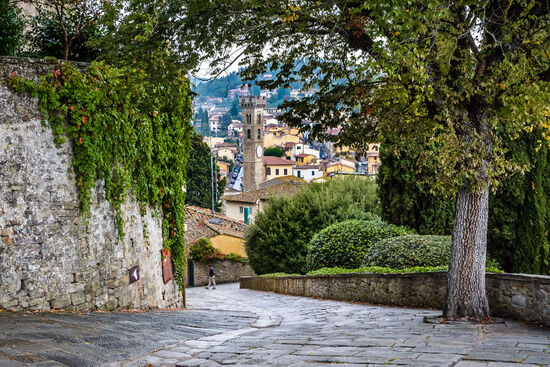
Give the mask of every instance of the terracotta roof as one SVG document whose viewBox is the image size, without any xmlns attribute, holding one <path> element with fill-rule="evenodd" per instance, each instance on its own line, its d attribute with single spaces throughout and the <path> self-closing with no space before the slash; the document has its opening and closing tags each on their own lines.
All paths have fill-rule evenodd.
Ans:
<svg viewBox="0 0 550 367">
<path fill-rule="evenodd" d="M 253 191 L 244 193 L 237 195 L 228 195 L 224 196 L 224 200 L 231 202 L 235 202 L 256 203 L 260 200 L 267 200 L 271 196 L 292 195 L 298 191 L 303 183 L 298 181 L 294 182 L 287 182 L 263 188 Z"/>
<path fill-rule="evenodd" d="M 271 156 L 264 156 L 263 159 L 263 164 L 266 165 L 293 165 L 294 163 L 292 161 L 277 157 Z"/>
<path fill-rule="evenodd" d="M 305 154 L 304 153 L 296 155 L 296 157 L 301 157 L 314 156 L 311 154 Z"/>
<path fill-rule="evenodd" d="M 297 143 L 291 142 L 287 142 L 282 145 L 285 147 L 290 147 L 288 148 L 294 147 L 292 146 L 299 144 Z"/>
<path fill-rule="evenodd" d="M 186 243 L 193 243 L 202 237 L 210 238 L 220 234 L 230 235 L 239 238 L 243 238 L 245 225 L 244 222 L 235 220 L 219 213 L 211 213 L 210 209 L 193 206 L 185 206 L 185 222 L 187 225 L 187 230 L 185 234 L 185 239 Z"/>
</svg>

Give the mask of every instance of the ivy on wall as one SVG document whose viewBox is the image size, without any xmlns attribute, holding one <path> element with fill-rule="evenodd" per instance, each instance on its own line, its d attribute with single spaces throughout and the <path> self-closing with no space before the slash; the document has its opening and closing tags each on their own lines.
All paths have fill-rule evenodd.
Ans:
<svg viewBox="0 0 550 367">
<path fill-rule="evenodd" d="M 55 62 L 52 71 L 42 77 L 39 86 L 11 72 L 5 83 L 18 92 L 30 92 L 34 97 L 38 97 L 40 110 L 52 129 L 56 144 L 62 144 L 68 136 L 71 141 L 74 152 L 73 163 L 82 211 L 85 217 L 89 213 L 93 189 L 99 179 L 105 183 L 106 197 L 117 213 L 117 224 L 120 236 L 124 236 L 121 206 L 130 190 L 139 202 L 144 215 L 146 207 L 161 208 L 164 245 L 170 249 L 174 263 L 174 276 L 181 289 L 186 264 L 184 235 L 185 169 L 190 145 L 192 106 L 189 80 L 180 72 L 167 72 L 162 54 L 153 55 L 147 71 L 137 68 L 114 68 L 99 62 L 93 63 L 82 72 L 69 63 Z"/>
</svg>

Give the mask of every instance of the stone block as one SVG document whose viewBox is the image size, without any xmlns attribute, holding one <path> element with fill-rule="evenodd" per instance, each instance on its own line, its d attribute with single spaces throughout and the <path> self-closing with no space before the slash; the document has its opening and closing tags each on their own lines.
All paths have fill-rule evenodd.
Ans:
<svg viewBox="0 0 550 367">
<path fill-rule="evenodd" d="M 54 299 L 51 303 L 51 307 L 54 309 L 63 309 L 69 307 L 71 304 L 71 299 L 69 295 L 63 295 L 59 297 Z"/>
<path fill-rule="evenodd" d="M 12 238 L 8 237 L 2 237 L 2 243 L 7 246 L 9 246 L 13 245 L 13 241 Z"/>
<path fill-rule="evenodd" d="M 517 294 L 511 297 L 511 301 L 514 305 L 522 307 L 525 307 L 527 303 L 527 300 L 525 296 L 520 294 Z"/>
<path fill-rule="evenodd" d="M 81 304 L 85 302 L 86 301 L 84 292 L 83 291 L 79 291 L 71 294 L 71 303 L 76 306 Z"/>
</svg>

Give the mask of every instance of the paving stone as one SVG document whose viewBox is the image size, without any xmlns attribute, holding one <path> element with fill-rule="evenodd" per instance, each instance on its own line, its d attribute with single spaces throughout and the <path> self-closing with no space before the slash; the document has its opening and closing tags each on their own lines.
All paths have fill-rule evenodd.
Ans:
<svg viewBox="0 0 550 367">
<path fill-rule="evenodd" d="M 0 367 L 28 365 L 4 357 L 37 355 L 49 360 L 32 364 L 34 366 L 58 365 L 119 367 L 168 366 L 282 366 L 311 367 L 328 365 L 381 367 L 390 366 L 440 367 L 444 366 L 467 367 L 497 367 L 521 366 L 515 361 L 522 361 L 527 366 L 550 364 L 550 341 L 547 329 L 508 321 L 504 324 L 485 325 L 481 326 L 462 323 L 426 324 L 422 321 L 424 316 L 436 316 L 441 311 L 395 308 L 313 299 L 240 289 L 237 284 L 221 284 L 215 293 L 199 288 L 186 289 L 188 309 L 181 311 L 130 313 L 49 314 L 29 315 L 0 313 Z M 262 318 L 269 321 L 277 320 L 277 325 L 267 328 L 253 328 L 253 323 Z"/>
</svg>

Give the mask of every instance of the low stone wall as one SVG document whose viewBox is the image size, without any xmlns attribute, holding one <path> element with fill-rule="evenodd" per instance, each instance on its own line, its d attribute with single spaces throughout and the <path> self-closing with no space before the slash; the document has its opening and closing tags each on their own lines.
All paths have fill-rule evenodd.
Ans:
<svg viewBox="0 0 550 367">
<path fill-rule="evenodd" d="M 213 265 L 216 274 L 215 279 L 216 283 L 223 283 L 238 282 L 241 277 L 246 276 L 255 276 L 255 273 L 251 267 L 247 262 L 238 262 L 226 260 L 221 261 L 217 261 L 209 263 L 194 262 L 194 286 L 200 286 L 207 285 L 208 283 L 209 264 Z"/>
<path fill-rule="evenodd" d="M 136 202 L 128 199 L 121 208 L 125 222 L 123 240 L 119 240 L 114 211 L 106 199 L 101 181 L 97 183 L 87 221 L 83 220 L 79 207 L 78 191 L 73 168 L 73 150 L 69 140 L 57 147 L 50 127 L 42 124 L 37 99 L 15 93 L 0 82 L 0 308 L 20 310 L 37 310 L 60 309 L 81 310 L 138 308 L 142 309 L 155 308 L 181 307 L 184 303 L 183 295 L 173 280 L 164 285 L 162 276 L 161 253 L 163 246 L 162 228 L 158 214 L 149 208 L 143 218 Z M 0 79 L 12 72 L 38 82 L 42 75 L 53 68 L 52 63 L 42 60 L 0 57 Z M 130 285 L 129 270 L 139 265 L 140 279 Z M 143 227 L 147 228 L 147 239 Z"/>
<path fill-rule="evenodd" d="M 311 276 L 262 277 L 242 277 L 240 283 L 241 288 L 245 288 L 301 296 L 322 298 L 346 301 L 356 301 L 379 304 L 409 307 L 436 308 L 442 310 L 446 293 L 447 277 L 446 272 L 435 272 L 431 273 L 389 274 L 360 273 L 356 274 L 338 274 Z M 486 274 L 486 289 L 492 315 L 530 322 L 536 322 L 550 326 L 550 276 L 539 276 L 520 274 Z"/>
</svg>

